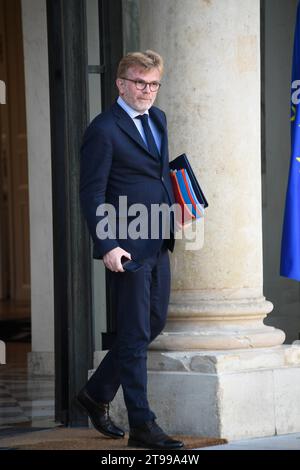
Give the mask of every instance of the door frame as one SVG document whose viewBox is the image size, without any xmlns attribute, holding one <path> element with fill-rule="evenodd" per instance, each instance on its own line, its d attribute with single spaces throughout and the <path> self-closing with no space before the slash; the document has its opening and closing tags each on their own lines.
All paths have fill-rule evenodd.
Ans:
<svg viewBox="0 0 300 470">
<path fill-rule="evenodd" d="M 79 411 L 74 403 L 74 398 L 82 386 L 86 383 L 89 369 L 93 368 L 93 345 L 92 254 L 90 237 L 81 212 L 79 197 L 80 149 L 83 134 L 88 124 L 89 109 L 88 102 L 88 64 L 86 20 L 86 0 L 47 0 L 47 18 L 49 62 L 50 104 L 52 179 L 53 211 L 54 300 L 55 342 L 55 411 L 57 420 L 71 426 L 85 425 L 88 419 Z M 114 80 L 118 63 L 123 54 L 122 27 L 122 0 L 98 0 L 99 12 L 100 61 L 101 81 L 102 110 L 107 109 L 116 97 L 116 90 Z M 113 328 L 113 320 L 108 312 L 108 331 Z"/>
<path fill-rule="evenodd" d="M 80 210 L 79 193 L 79 166 L 80 146 L 83 133 L 88 123 L 86 14 L 85 7 L 85 0 L 47 0 L 47 16 L 49 68 L 52 177 L 53 213 L 54 301 L 55 359 L 55 412 L 57 420 L 71 426 L 86 425 L 87 419 L 74 404 L 74 398 L 87 379 L 88 373 L 93 363 L 92 318 L 92 271 L 90 238 Z"/>
</svg>

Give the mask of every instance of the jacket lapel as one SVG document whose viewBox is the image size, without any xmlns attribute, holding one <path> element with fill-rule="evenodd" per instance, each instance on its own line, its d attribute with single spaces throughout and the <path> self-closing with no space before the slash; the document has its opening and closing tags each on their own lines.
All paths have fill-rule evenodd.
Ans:
<svg viewBox="0 0 300 470">
<path fill-rule="evenodd" d="M 122 108 L 122 107 L 115 103 L 112 108 L 112 110 L 116 118 L 116 122 L 119 127 L 130 137 L 145 151 L 155 158 L 148 150 L 138 130 L 132 120 L 128 115 Z"/>
<path fill-rule="evenodd" d="M 153 158 L 157 161 L 157 157 L 151 153 L 149 151 L 138 130 L 132 120 L 128 115 L 123 109 L 116 101 L 112 107 L 112 110 L 116 118 L 116 122 L 118 126 Z M 159 115 L 156 108 L 150 108 L 149 113 L 151 118 L 162 133 L 161 150 L 161 155 L 162 161 L 164 161 L 167 149 L 166 129 L 164 124 Z"/>
</svg>

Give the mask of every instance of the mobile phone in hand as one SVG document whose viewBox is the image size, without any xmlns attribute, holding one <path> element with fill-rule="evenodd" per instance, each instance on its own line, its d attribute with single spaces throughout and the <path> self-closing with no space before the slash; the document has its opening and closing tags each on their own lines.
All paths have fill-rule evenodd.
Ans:
<svg viewBox="0 0 300 470">
<path fill-rule="evenodd" d="M 135 272 L 142 268 L 143 265 L 133 260 L 131 260 L 125 257 L 122 257 L 121 260 L 122 266 L 125 271 L 131 272 Z"/>
</svg>

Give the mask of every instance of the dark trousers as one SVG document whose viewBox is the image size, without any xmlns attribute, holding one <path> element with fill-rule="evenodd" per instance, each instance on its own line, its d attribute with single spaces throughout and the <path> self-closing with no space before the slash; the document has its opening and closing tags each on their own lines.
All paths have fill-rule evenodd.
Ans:
<svg viewBox="0 0 300 470">
<path fill-rule="evenodd" d="M 170 291 L 170 267 L 168 250 L 164 247 L 157 254 L 143 260 L 143 268 L 134 273 L 127 272 L 121 273 L 115 273 L 107 270 L 109 286 L 114 299 L 117 324 L 117 334 L 115 342 L 87 384 L 86 388 L 91 397 L 96 401 L 108 402 L 112 401 L 121 385 L 123 390 L 124 398 L 128 413 L 129 426 L 133 427 L 155 418 L 155 414 L 150 409 L 147 398 L 147 349 L 149 344 L 165 327 Z"/>
</svg>

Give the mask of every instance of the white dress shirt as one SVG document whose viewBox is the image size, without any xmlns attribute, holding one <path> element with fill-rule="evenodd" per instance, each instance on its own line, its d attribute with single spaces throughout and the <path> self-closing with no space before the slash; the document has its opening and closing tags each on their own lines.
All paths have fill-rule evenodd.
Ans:
<svg viewBox="0 0 300 470">
<path fill-rule="evenodd" d="M 132 119 L 144 141 L 147 147 L 147 143 L 141 120 L 140 119 L 136 119 L 136 117 L 140 115 L 141 113 L 135 110 L 131 107 L 119 96 L 117 100 L 117 102 Z M 149 118 L 148 119 L 149 125 L 153 135 L 156 144 L 158 149 L 160 153 L 161 151 L 161 144 L 162 136 L 160 132 L 157 128 L 152 119 L 150 118 L 148 110 L 141 114 L 148 114 Z"/>
</svg>

